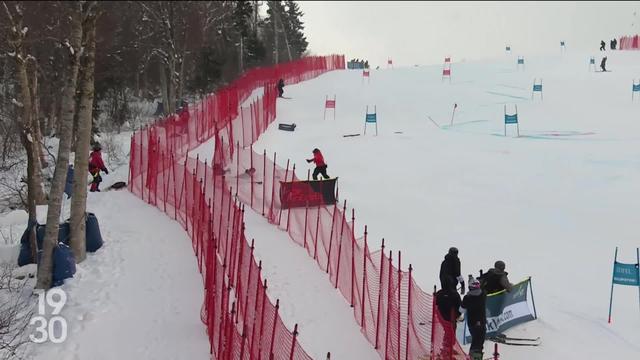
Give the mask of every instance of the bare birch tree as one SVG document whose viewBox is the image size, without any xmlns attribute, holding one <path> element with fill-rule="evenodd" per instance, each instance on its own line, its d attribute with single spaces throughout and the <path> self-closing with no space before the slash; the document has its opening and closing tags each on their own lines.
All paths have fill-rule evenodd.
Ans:
<svg viewBox="0 0 640 360">
<path fill-rule="evenodd" d="M 78 127 L 76 131 L 76 143 L 75 152 L 73 193 L 71 205 L 71 247 L 74 253 L 76 262 L 81 263 L 86 257 L 86 236 L 85 221 L 87 190 L 87 174 L 91 133 L 93 103 L 94 99 L 94 78 L 96 43 L 96 1 L 90 1 L 84 5 L 83 14 L 83 46 L 84 50 L 81 65 L 79 89 L 80 93 L 80 105 L 78 111 Z"/>
<path fill-rule="evenodd" d="M 69 9 L 69 17 L 71 25 L 70 38 L 62 42 L 68 53 L 68 61 L 67 65 L 69 69 L 63 90 L 62 113 L 59 137 L 59 146 L 57 159 L 49 197 L 46 228 L 42 257 L 38 271 L 37 288 L 50 289 L 52 279 L 53 257 L 53 252 L 57 244 L 62 200 L 72 139 L 72 128 L 75 111 L 75 100 L 78 72 L 81 54 L 82 35 L 82 2 L 71 2 L 66 4 Z"/>
</svg>

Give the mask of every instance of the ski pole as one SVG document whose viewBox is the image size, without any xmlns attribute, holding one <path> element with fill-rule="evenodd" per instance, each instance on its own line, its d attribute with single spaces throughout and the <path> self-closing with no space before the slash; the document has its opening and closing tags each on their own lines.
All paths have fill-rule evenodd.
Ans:
<svg viewBox="0 0 640 360">
<path fill-rule="evenodd" d="M 453 123 L 456 107 L 457 109 L 457 103 L 454 103 L 454 104 L 451 120 L 451 125 L 453 125 Z"/>
</svg>

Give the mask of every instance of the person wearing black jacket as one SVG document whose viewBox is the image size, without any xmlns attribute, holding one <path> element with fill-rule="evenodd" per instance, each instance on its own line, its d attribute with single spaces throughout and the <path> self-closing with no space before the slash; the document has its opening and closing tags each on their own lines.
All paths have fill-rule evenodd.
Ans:
<svg viewBox="0 0 640 360">
<path fill-rule="evenodd" d="M 468 327 L 471 334 L 472 340 L 470 348 L 470 355 L 472 360 L 483 359 L 483 349 L 486 333 L 486 293 L 481 289 L 479 280 L 474 279 L 469 280 L 469 293 L 463 298 L 462 307 L 466 309 L 466 315 L 465 315 Z"/>
<path fill-rule="evenodd" d="M 447 321 L 452 322 L 454 331 L 456 327 L 456 320 L 461 316 L 460 307 L 462 303 L 460 296 L 457 291 L 454 290 L 449 286 L 436 291 L 436 304 L 441 315 L 443 319 Z"/>
<path fill-rule="evenodd" d="M 605 49 L 606 44 L 602 39 L 600 45 L 600 51 L 604 51 Z"/>
<path fill-rule="evenodd" d="M 504 290 L 508 292 L 512 291 L 513 284 L 511 284 L 508 278 L 508 272 L 505 271 L 506 265 L 503 261 L 499 260 L 494 263 L 494 268 L 489 269 L 486 273 L 482 274 L 479 279 L 481 283 L 483 290 L 488 294 L 492 294 Z"/>
<path fill-rule="evenodd" d="M 458 256 L 458 249 L 454 247 L 451 247 L 448 252 L 445 256 L 443 261 L 441 265 L 439 276 L 441 284 L 441 289 L 452 288 L 455 292 L 459 281 L 462 285 L 462 294 L 464 294 L 464 279 L 461 275 L 461 264 L 460 260 Z"/>
<path fill-rule="evenodd" d="M 606 68 L 606 64 L 607 58 L 605 55 L 602 60 L 600 65 L 601 69 L 603 72 L 607 72 Z"/>
<path fill-rule="evenodd" d="M 281 80 L 280 78 L 277 84 L 278 96 L 279 97 L 283 97 L 284 88 L 285 84 L 284 85 L 284 81 L 281 77 Z"/>
</svg>

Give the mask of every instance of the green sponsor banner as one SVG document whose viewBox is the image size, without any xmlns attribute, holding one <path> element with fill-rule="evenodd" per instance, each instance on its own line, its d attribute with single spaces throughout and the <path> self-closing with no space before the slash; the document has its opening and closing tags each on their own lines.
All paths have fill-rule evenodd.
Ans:
<svg viewBox="0 0 640 360">
<path fill-rule="evenodd" d="M 487 319 L 486 330 L 486 334 L 487 338 L 503 332 L 508 329 L 519 324 L 536 319 L 533 299 L 530 295 L 530 288 L 531 280 L 529 278 L 513 286 L 511 292 L 502 291 L 487 295 L 486 302 L 486 315 Z M 464 333 L 464 338 L 465 342 L 471 342 L 471 337 L 467 324 L 465 322 Z"/>
</svg>

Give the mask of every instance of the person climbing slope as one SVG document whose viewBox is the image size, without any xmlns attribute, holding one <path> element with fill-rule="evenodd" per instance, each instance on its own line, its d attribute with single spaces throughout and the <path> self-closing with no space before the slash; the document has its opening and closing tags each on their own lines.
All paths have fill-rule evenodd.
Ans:
<svg viewBox="0 0 640 360">
<path fill-rule="evenodd" d="M 100 173 L 101 170 L 105 172 L 105 174 L 109 174 L 108 170 L 105 165 L 102 158 L 101 153 L 101 146 L 97 141 L 93 146 L 93 150 L 90 154 L 89 163 L 89 173 L 92 175 L 93 179 L 91 183 L 90 192 L 100 192 L 99 185 L 102 180 Z"/>
</svg>

